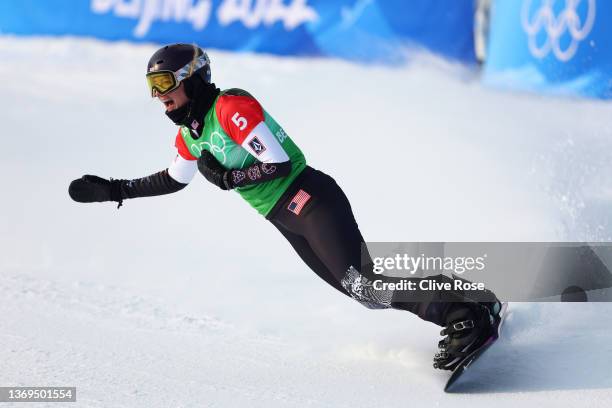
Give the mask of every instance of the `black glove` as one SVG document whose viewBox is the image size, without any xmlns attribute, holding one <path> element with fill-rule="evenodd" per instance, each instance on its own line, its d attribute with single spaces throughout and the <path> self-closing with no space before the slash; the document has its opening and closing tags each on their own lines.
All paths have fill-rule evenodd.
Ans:
<svg viewBox="0 0 612 408">
<path fill-rule="evenodd" d="M 229 190 L 234 187 L 230 179 L 230 174 L 213 155 L 208 151 L 204 150 L 197 161 L 198 168 L 201 174 L 210 182 L 223 190 Z"/>
<path fill-rule="evenodd" d="M 84 176 L 71 182 L 69 188 L 69 196 L 75 201 L 84 203 L 97 202 L 114 201 L 119 203 L 118 207 L 121 206 L 123 199 L 121 193 L 121 184 L 123 180 L 116 180 L 110 179 L 110 181 L 94 175 L 84 175 Z"/>
</svg>

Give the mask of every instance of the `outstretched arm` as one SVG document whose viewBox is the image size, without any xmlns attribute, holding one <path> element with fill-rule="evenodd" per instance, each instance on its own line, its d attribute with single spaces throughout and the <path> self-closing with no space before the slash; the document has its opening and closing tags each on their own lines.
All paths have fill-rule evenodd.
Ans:
<svg viewBox="0 0 612 408">
<path fill-rule="evenodd" d="M 197 169 L 196 160 L 186 160 L 178 154 L 171 166 L 166 169 L 148 176 L 131 180 L 117 179 L 107 180 L 98 176 L 86 175 L 71 182 L 69 189 L 69 193 L 72 199 L 78 202 L 97 202 L 114 201 L 119 203 L 118 207 L 122 205 L 123 199 L 153 196 L 168 194 L 176 192 L 184 188 L 192 179 Z"/>
<path fill-rule="evenodd" d="M 172 166 L 169 168 L 148 176 L 131 180 L 117 180 L 120 184 L 120 191 L 122 199 L 145 197 L 169 194 L 176 192 L 184 188 L 190 180 L 179 181 L 176 176 L 172 177 Z"/>
</svg>

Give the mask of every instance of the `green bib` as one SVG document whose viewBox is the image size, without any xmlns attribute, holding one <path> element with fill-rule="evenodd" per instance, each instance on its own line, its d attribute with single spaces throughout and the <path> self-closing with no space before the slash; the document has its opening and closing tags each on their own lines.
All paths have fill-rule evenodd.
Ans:
<svg viewBox="0 0 612 408">
<path fill-rule="evenodd" d="M 256 162 L 256 158 L 245 149 L 236 143 L 223 129 L 216 114 L 216 107 L 219 97 L 217 97 L 213 105 L 205 116 L 202 134 L 199 138 L 194 139 L 192 132 L 188 127 L 181 127 L 181 135 L 190 152 L 194 157 L 199 158 L 204 150 L 208 151 L 227 169 L 243 169 Z M 274 206 L 293 181 L 306 166 L 306 159 L 300 150 L 277 122 L 264 110 L 264 121 L 288 156 L 292 164 L 291 173 L 287 176 L 269 181 L 237 188 L 235 190 L 254 208 L 261 214 L 266 216 Z"/>
</svg>

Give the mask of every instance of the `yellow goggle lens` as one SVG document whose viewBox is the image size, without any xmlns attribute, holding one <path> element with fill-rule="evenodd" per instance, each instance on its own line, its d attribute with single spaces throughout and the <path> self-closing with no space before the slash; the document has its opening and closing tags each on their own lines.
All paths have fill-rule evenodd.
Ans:
<svg viewBox="0 0 612 408">
<path fill-rule="evenodd" d="M 155 96 L 155 90 L 159 96 L 167 93 L 175 88 L 177 84 L 174 74 L 170 72 L 154 72 L 146 75 L 148 85 L 151 92 L 152 96 Z"/>
</svg>

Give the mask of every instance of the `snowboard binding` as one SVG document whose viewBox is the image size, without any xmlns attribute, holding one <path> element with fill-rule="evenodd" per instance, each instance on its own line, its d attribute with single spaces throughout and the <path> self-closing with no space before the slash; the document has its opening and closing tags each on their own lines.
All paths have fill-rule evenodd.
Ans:
<svg viewBox="0 0 612 408">
<path fill-rule="evenodd" d="M 444 338 L 438 342 L 439 351 L 434 356 L 434 368 L 445 370 L 454 370 L 466 357 L 489 341 L 495 338 L 497 331 L 496 329 L 500 319 L 501 304 L 498 300 L 493 302 L 481 303 L 472 302 L 456 303 L 450 310 L 446 318 L 446 326 L 440 333 Z"/>
</svg>

